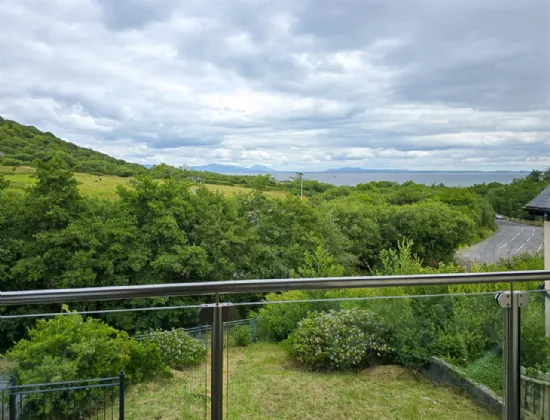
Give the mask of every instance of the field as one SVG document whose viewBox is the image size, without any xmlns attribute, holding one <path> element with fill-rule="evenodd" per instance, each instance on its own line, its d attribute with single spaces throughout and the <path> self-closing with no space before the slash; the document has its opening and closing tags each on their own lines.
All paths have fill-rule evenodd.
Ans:
<svg viewBox="0 0 550 420">
<path fill-rule="evenodd" d="M 379 366 L 356 373 L 315 373 L 293 365 L 279 345 L 268 343 L 258 343 L 245 348 L 229 347 L 229 407 L 227 419 L 259 419 L 264 418 L 287 419 L 468 419 L 495 419 L 496 417 L 478 407 L 467 398 L 450 389 L 435 387 L 423 377 L 399 366 Z M 210 400 L 204 396 L 206 365 L 181 372 L 174 371 L 174 378 L 137 385 L 129 390 L 126 399 L 126 418 L 134 420 L 147 418 L 152 419 L 203 419 Z"/>
<path fill-rule="evenodd" d="M 89 195 L 100 198 L 113 199 L 117 199 L 116 189 L 118 185 L 128 185 L 132 178 L 126 178 L 114 176 L 98 176 L 89 174 L 75 173 L 74 176 L 79 182 L 79 187 L 82 194 Z M 34 168 L 28 167 L 17 167 L 14 172 L 12 167 L 0 166 L 0 173 L 4 173 L 10 182 L 9 191 L 21 191 L 25 188 L 34 184 L 35 180 L 33 176 Z M 228 197 L 234 196 L 238 194 L 246 194 L 252 191 L 250 188 L 236 186 L 216 185 L 205 184 L 207 188 L 212 191 L 218 191 Z M 281 191 L 267 191 L 267 195 L 281 198 L 286 196 L 286 193 Z"/>
</svg>

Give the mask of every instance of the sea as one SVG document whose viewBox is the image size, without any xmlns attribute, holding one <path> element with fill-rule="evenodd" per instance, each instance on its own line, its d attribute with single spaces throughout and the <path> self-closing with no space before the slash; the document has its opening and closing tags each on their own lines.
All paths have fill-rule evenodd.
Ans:
<svg viewBox="0 0 550 420">
<path fill-rule="evenodd" d="M 529 172 L 418 172 L 413 172 L 304 172 L 304 179 L 313 180 L 338 186 L 354 186 L 361 183 L 367 183 L 373 181 L 389 181 L 399 183 L 404 183 L 411 180 L 415 183 L 428 185 L 437 184 L 443 184 L 447 186 L 467 187 L 477 184 L 496 182 L 504 184 L 510 183 L 516 178 L 523 178 L 527 176 Z M 288 180 L 296 176 L 296 172 L 278 172 L 270 174 L 279 181 Z M 258 175 L 256 174 L 246 173 L 241 175 Z"/>
</svg>

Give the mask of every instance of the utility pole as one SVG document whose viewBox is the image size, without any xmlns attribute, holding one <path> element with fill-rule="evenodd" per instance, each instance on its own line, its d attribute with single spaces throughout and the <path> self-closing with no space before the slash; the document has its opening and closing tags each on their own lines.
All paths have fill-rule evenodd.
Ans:
<svg viewBox="0 0 550 420">
<path fill-rule="evenodd" d="M 300 196 L 302 200 L 303 198 L 303 179 L 304 173 L 300 172 L 297 172 L 296 175 L 298 176 L 296 177 L 300 179 Z"/>
</svg>

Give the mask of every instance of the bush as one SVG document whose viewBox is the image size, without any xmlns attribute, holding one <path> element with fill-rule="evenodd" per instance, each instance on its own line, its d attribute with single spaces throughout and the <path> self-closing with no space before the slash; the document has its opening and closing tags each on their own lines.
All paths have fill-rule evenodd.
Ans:
<svg viewBox="0 0 550 420">
<path fill-rule="evenodd" d="M 143 340 L 155 344 L 159 348 L 162 359 L 166 365 L 178 370 L 180 370 L 186 367 L 199 364 L 205 359 L 206 353 L 205 345 L 199 340 L 192 337 L 182 329 L 173 329 L 168 331 L 158 330 L 151 331 Z"/>
<path fill-rule="evenodd" d="M 462 368 L 461 371 L 467 377 L 475 382 L 480 383 L 490 388 L 498 394 L 501 394 L 503 381 L 503 362 L 500 356 L 489 351 L 486 355 Z"/>
<path fill-rule="evenodd" d="M 312 312 L 322 312 L 338 308 L 338 303 L 333 302 L 297 303 L 291 301 L 295 301 L 325 298 L 326 293 L 322 291 L 291 291 L 282 293 L 269 293 L 265 298 L 267 302 L 282 301 L 289 301 L 289 303 L 277 304 L 269 304 L 259 310 L 257 316 L 262 319 L 262 322 L 267 330 L 268 338 L 278 341 L 286 339 L 291 332 L 295 330 L 299 322 L 305 318 Z M 253 312 L 251 315 L 256 316 Z"/>
<path fill-rule="evenodd" d="M 244 347 L 253 342 L 253 331 L 251 325 L 240 325 L 233 327 L 231 332 L 233 345 Z"/>
<path fill-rule="evenodd" d="M 524 367 L 529 368 L 534 368 L 538 370 L 546 371 L 550 371 L 550 353 L 549 342 L 545 334 L 545 307 L 544 296 L 538 293 L 534 293 L 530 295 L 531 301 L 527 307 L 522 309 L 521 320 L 521 362 Z"/>
<path fill-rule="evenodd" d="M 50 320 L 39 320 L 35 328 L 29 330 L 29 338 L 21 340 L 7 353 L 7 358 L 15 363 L 14 373 L 20 384 L 41 383 L 115 376 L 124 371 L 127 378 L 133 382 L 138 382 L 166 371 L 161 359 L 158 347 L 147 343 L 141 343 L 129 337 L 127 333 L 118 330 L 97 319 L 84 319 L 78 315 L 63 315 Z"/>
<path fill-rule="evenodd" d="M 141 343 L 129 337 L 127 333 L 118 330 L 97 319 L 84 319 L 78 315 L 63 315 L 47 321 L 43 319 L 38 321 L 34 329 L 29 329 L 29 338 L 21 340 L 7 354 L 8 360 L 15 362 L 13 372 L 19 384 L 45 383 L 118 376 L 123 370 L 129 381 L 135 383 L 154 376 L 169 374 L 160 356 L 159 348 L 151 343 Z M 103 392 L 99 389 L 71 393 L 70 406 L 61 393 L 52 393 L 48 406 L 40 409 L 48 411 L 41 413 L 64 418 L 76 413 L 81 413 L 89 407 L 99 406 L 103 399 Z"/>
<path fill-rule="evenodd" d="M 16 167 L 21 166 L 24 162 L 21 161 L 17 159 L 9 158 L 6 157 L 2 159 L 2 165 L 7 166 L 11 166 Z"/>
<path fill-rule="evenodd" d="M 345 310 L 338 312 L 334 311 L 313 314 L 300 322 L 297 329 L 289 338 L 288 346 L 291 350 L 291 354 L 304 364 L 314 369 L 342 369 L 370 365 L 377 362 L 382 362 L 391 359 L 393 339 L 391 330 L 384 324 L 380 322 L 375 314 L 361 310 Z"/>
</svg>

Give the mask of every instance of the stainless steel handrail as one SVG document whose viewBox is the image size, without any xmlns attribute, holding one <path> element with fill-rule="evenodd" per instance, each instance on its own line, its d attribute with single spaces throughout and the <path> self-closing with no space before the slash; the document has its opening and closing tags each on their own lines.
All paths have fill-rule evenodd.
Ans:
<svg viewBox="0 0 550 420">
<path fill-rule="evenodd" d="M 155 284 L 131 286 L 118 286 L 66 289 L 56 289 L 0 292 L 0 306 L 31 304 L 60 303 L 83 301 L 112 300 L 149 297 L 206 295 L 241 293 L 268 292 L 295 290 L 362 288 L 406 286 L 422 286 L 491 283 L 539 282 L 550 280 L 550 270 L 536 270 L 532 271 L 491 272 L 485 273 L 462 273 L 422 275 L 374 276 L 286 279 L 258 280 L 245 280 L 210 282 Z"/>
</svg>

